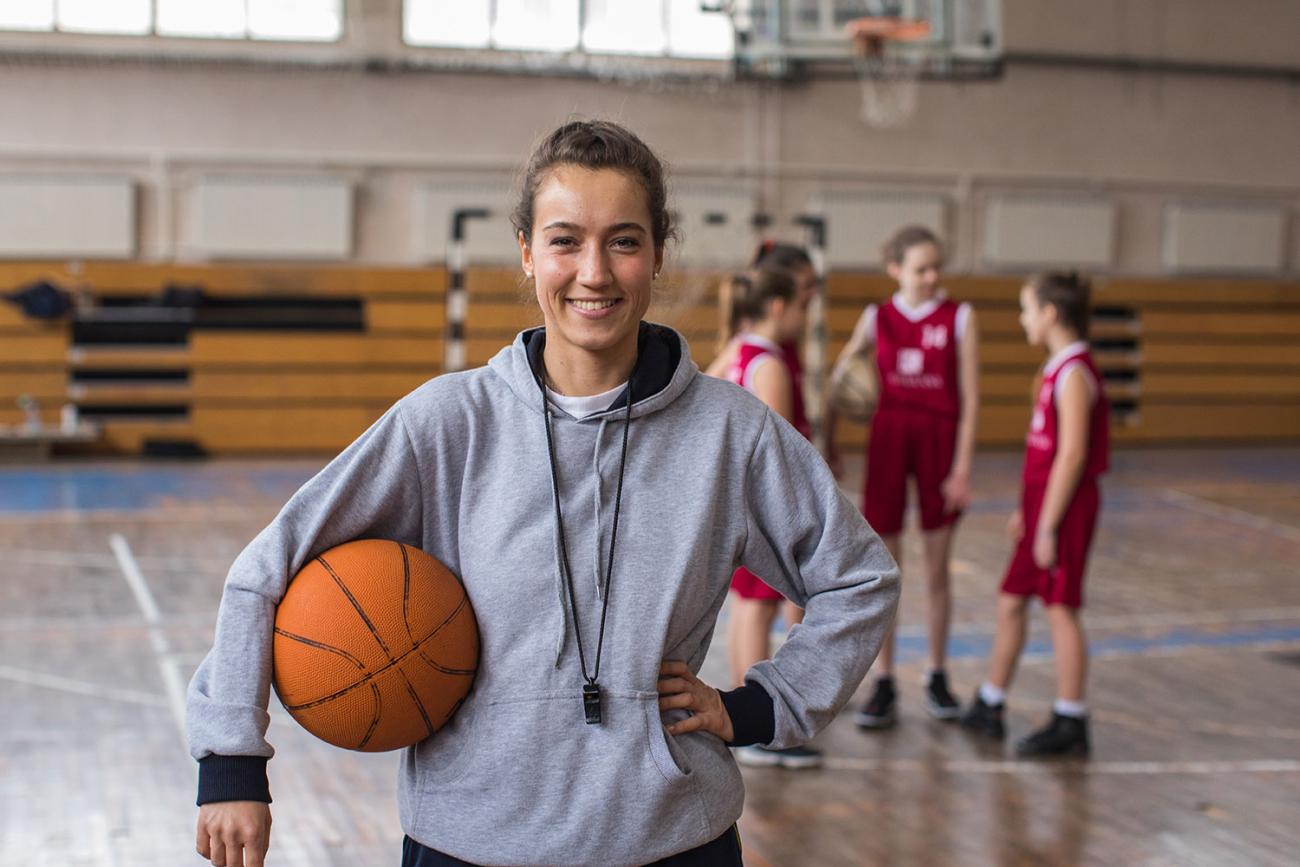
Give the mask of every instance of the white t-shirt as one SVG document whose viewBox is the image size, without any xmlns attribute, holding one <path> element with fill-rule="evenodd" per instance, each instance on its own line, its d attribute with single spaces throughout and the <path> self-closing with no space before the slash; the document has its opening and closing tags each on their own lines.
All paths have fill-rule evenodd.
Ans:
<svg viewBox="0 0 1300 867">
<path fill-rule="evenodd" d="M 566 396 L 554 391 L 550 387 L 546 387 L 546 394 L 549 402 L 557 408 L 574 418 L 580 420 L 607 410 L 629 384 L 625 382 L 612 389 L 599 394 L 588 396 Z"/>
</svg>

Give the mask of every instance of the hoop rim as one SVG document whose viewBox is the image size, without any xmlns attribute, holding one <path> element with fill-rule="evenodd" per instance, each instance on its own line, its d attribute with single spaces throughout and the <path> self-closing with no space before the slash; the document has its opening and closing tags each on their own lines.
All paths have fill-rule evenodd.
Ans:
<svg viewBox="0 0 1300 867">
<path fill-rule="evenodd" d="M 916 19 L 888 16 L 867 16 L 848 21 L 844 26 L 845 31 L 855 42 L 872 40 L 905 42 L 918 41 L 930 35 L 932 29 L 930 21 L 923 19 Z"/>
</svg>

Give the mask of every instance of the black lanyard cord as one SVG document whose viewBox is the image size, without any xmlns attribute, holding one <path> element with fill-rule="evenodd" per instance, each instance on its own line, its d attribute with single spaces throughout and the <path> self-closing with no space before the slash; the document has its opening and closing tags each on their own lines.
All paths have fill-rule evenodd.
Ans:
<svg viewBox="0 0 1300 867">
<path fill-rule="evenodd" d="M 615 553 L 627 456 L 632 404 L 632 380 L 630 376 L 626 397 L 627 402 L 615 506 L 604 586 L 604 593 L 594 671 L 588 675 L 573 579 L 569 559 L 559 493 L 557 461 L 552 428 L 552 412 L 543 381 L 539 378 L 542 391 L 548 452 L 552 482 L 554 509 L 563 571 L 583 677 L 588 685 L 596 686 L 599 675 L 609 603 L 611 594 Z"/>
</svg>

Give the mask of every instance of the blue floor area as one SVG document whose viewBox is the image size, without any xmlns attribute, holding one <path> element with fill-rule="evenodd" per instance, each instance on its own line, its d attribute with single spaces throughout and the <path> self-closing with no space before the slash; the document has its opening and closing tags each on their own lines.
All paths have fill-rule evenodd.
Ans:
<svg viewBox="0 0 1300 867">
<path fill-rule="evenodd" d="M 211 465 L 188 463 L 149 465 L 64 465 L 34 468 L 0 469 L 0 513 L 34 513 L 60 511 L 139 511 L 183 503 L 204 504 L 235 502 L 252 497 L 263 503 L 269 499 L 283 502 L 320 468 L 316 462 L 277 462 L 269 464 Z"/>
<path fill-rule="evenodd" d="M 1096 658 L 1143 655 L 1148 653 L 1196 648 L 1240 648 L 1264 645 L 1300 642 L 1300 625 L 1281 625 L 1273 624 L 1245 627 L 1226 631 L 1220 626 L 1203 629 L 1178 629 L 1157 635 L 1140 636 L 1119 634 L 1109 635 L 1089 635 L 1089 656 Z M 991 635 L 959 635 L 950 637 L 948 652 L 949 659 L 988 659 L 993 639 Z M 898 637 L 897 658 L 901 663 L 922 662 L 928 658 L 928 643 L 925 636 L 914 635 Z M 1052 653 L 1050 638 L 1044 636 L 1029 638 L 1023 651 L 1026 657 L 1050 657 Z"/>
</svg>

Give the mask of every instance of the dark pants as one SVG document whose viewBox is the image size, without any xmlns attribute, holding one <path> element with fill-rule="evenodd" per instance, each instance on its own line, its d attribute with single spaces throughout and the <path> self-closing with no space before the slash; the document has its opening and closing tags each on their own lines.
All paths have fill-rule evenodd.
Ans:
<svg viewBox="0 0 1300 867">
<path fill-rule="evenodd" d="M 719 837 L 696 848 L 653 862 L 654 867 L 743 867 L 739 835 L 736 827 L 732 826 Z M 407 836 L 403 843 L 402 867 L 474 867 L 469 863 L 421 845 Z"/>
</svg>

